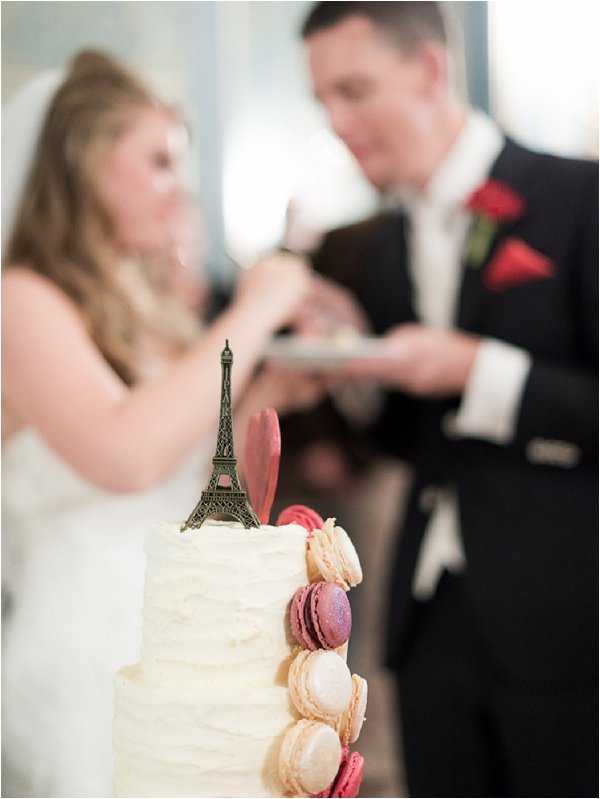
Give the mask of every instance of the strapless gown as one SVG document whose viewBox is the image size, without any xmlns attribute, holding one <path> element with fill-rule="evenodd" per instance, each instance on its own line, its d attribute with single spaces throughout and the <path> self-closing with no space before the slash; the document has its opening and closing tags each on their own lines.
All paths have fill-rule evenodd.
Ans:
<svg viewBox="0 0 600 799">
<path fill-rule="evenodd" d="M 156 522 L 184 520 L 197 502 L 207 476 L 208 449 L 191 456 L 171 478 L 156 489 L 133 495 L 110 494 L 87 483 L 56 455 L 31 428 L 15 434 L 2 449 L 3 583 L 7 608 L 3 625 L 2 718 L 4 796 L 112 796 L 112 747 L 113 675 L 119 666 L 139 660 L 146 535 Z"/>
</svg>

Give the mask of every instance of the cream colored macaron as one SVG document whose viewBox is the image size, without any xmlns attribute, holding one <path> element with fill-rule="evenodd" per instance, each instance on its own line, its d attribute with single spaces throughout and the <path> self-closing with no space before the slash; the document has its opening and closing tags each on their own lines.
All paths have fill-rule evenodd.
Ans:
<svg viewBox="0 0 600 799">
<path fill-rule="evenodd" d="M 352 678 L 345 660 L 334 651 L 321 649 L 314 651 L 302 650 L 296 656 L 289 667 L 288 684 L 291 700 L 300 714 L 306 718 L 315 719 L 334 724 L 347 707 L 351 700 L 352 688 Z"/>
<path fill-rule="evenodd" d="M 329 726 L 319 722 L 302 719 L 289 729 L 283 740 L 279 757 L 279 777 L 285 788 L 295 795 L 318 794 L 330 785 L 337 774 L 341 759 L 341 744 L 337 733 Z"/>
<path fill-rule="evenodd" d="M 349 642 L 347 642 L 338 647 L 337 646 L 334 650 L 346 663 L 348 659 L 348 654 Z"/>
<path fill-rule="evenodd" d="M 350 700 L 344 712 L 338 721 L 337 728 L 342 744 L 347 746 L 355 742 L 359 737 L 365 718 L 368 695 L 368 686 L 367 681 L 355 673 L 352 677 L 352 692 Z"/>
<path fill-rule="evenodd" d="M 307 555 L 309 571 L 309 577 L 312 582 L 322 579 L 329 582 L 336 582 L 346 591 L 362 582 L 363 576 L 360 561 L 350 538 L 344 529 L 335 525 L 335 519 L 329 517 L 321 530 L 315 530 L 308 542 L 308 551 Z"/>
</svg>

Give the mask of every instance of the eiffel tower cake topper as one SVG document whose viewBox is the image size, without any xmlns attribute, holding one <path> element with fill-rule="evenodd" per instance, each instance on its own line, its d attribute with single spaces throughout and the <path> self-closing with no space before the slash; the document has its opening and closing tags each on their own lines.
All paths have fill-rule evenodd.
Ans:
<svg viewBox="0 0 600 799">
<path fill-rule="evenodd" d="M 242 489 L 236 467 L 237 461 L 234 454 L 231 401 L 231 371 L 233 360 L 233 354 L 226 339 L 224 350 L 221 354 L 222 378 L 220 412 L 216 451 L 212 460 L 213 470 L 207 488 L 202 492 L 200 500 L 187 520 L 182 526 L 181 531 L 192 528 L 200 528 L 206 519 L 225 516 L 237 520 L 246 528 L 260 527 L 260 522 L 249 501 L 246 492 Z"/>
</svg>

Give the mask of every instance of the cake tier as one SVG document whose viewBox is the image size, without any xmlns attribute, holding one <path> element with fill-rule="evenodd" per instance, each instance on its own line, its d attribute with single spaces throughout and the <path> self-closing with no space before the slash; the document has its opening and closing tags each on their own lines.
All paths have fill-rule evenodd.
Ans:
<svg viewBox="0 0 600 799">
<path fill-rule="evenodd" d="M 145 675 L 162 682 L 166 668 L 173 679 L 179 672 L 184 680 L 193 670 L 201 684 L 217 691 L 242 683 L 247 687 L 272 687 L 280 681 L 282 664 L 288 660 L 293 646 L 286 617 L 289 602 L 297 588 L 308 582 L 306 559 L 306 531 L 298 525 L 270 526 L 247 530 L 237 523 L 211 522 L 198 529 L 181 533 L 177 525 L 163 525 L 148 540 L 143 626 L 142 661 Z"/>
<path fill-rule="evenodd" d="M 180 673 L 158 684 L 146 675 L 141 665 L 123 668 L 116 677 L 114 740 L 115 759 L 114 786 L 116 796 L 215 796 L 283 796 L 285 792 L 277 773 L 278 757 L 283 735 L 298 717 L 290 702 L 287 687 L 283 685 L 250 689 L 243 682 L 230 684 L 226 692 L 211 692 L 193 679 L 181 679 Z"/>
</svg>

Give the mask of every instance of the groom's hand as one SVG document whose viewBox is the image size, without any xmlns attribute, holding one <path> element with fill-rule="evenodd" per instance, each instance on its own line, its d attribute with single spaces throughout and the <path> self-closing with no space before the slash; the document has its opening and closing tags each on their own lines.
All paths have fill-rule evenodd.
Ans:
<svg viewBox="0 0 600 799">
<path fill-rule="evenodd" d="M 386 353 L 385 357 L 353 361 L 344 369 L 347 377 L 374 379 L 386 386 L 395 388 L 419 396 L 452 396 L 463 392 L 477 353 L 480 341 L 478 337 L 461 331 L 437 328 L 419 324 L 405 324 L 390 330 L 382 339 L 382 347 Z"/>
</svg>

